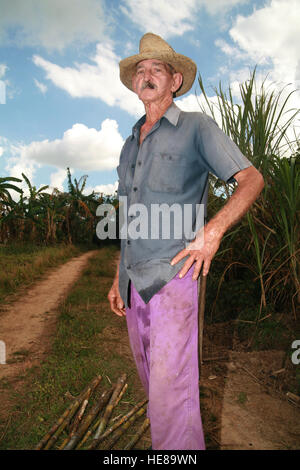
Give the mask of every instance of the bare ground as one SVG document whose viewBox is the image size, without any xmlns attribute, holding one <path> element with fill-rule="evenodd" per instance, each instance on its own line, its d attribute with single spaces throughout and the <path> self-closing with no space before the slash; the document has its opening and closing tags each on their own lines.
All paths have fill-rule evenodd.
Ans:
<svg viewBox="0 0 300 470">
<path fill-rule="evenodd" d="M 207 440 L 207 449 L 234 449 L 238 450 L 251 449 L 300 449 L 300 406 L 287 399 L 286 392 L 279 384 L 286 371 L 274 377 L 272 373 L 281 369 L 285 362 L 284 351 L 270 351 L 248 352 L 239 349 L 232 341 L 230 345 L 224 341 L 229 328 L 232 332 L 232 326 L 224 323 L 216 327 L 212 325 L 205 327 L 204 348 L 204 362 L 201 369 L 200 390 L 201 407 L 205 433 Z M 61 267 L 53 271 L 43 280 L 21 294 L 18 299 L 0 311 L 1 340 L 6 342 L 7 365 L 0 365 L 0 378 L 12 380 L 21 376 L 27 368 L 39 362 L 47 350 L 51 336 L 55 331 L 56 309 L 78 276 L 93 251 L 71 260 Z M 102 333 L 103 339 L 108 344 L 114 339 L 114 344 L 118 343 L 127 357 L 131 357 L 130 347 L 122 329 L 106 328 Z M 8 397 L 1 395 L 0 414 L 7 414 L 10 404 Z M 142 441 L 150 443 L 149 431 Z M 18 354 L 22 355 L 22 362 L 16 361 Z"/>
<path fill-rule="evenodd" d="M 0 340 L 4 342 L 6 347 L 6 364 L 0 364 L 0 379 L 12 379 L 22 376 L 27 369 L 40 361 L 47 350 L 52 333 L 54 333 L 57 307 L 63 300 L 67 293 L 78 277 L 89 259 L 95 253 L 91 251 L 72 259 L 60 267 L 50 271 L 43 279 L 27 289 L 23 288 L 18 292 L 16 300 L 12 297 L 7 305 L 2 306 L 0 312 Z M 4 411 L 9 404 L 1 391 L 0 412 Z"/>
</svg>

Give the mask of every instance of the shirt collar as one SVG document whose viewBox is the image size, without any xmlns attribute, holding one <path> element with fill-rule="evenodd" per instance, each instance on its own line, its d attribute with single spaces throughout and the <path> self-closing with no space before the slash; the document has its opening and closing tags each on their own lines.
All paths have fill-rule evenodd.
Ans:
<svg viewBox="0 0 300 470">
<path fill-rule="evenodd" d="M 165 117 L 172 125 L 176 126 L 178 122 L 179 116 L 181 112 L 181 111 L 173 101 L 172 103 L 166 111 L 163 117 Z M 136 134 L 142 125 L 144 124 L 146 115 L 143 115 L 136 123 L 132 129 L 132 137 L 137 135 Z"/>
<path fill-rule="evenodd" d="M 176 126 L 178 122 L 179 116 L 181 112 L 181 111 L 173 101 L 172 103 L 165 113 L 163 117 L 165 117 L 172 125 Z"/>
</svg>

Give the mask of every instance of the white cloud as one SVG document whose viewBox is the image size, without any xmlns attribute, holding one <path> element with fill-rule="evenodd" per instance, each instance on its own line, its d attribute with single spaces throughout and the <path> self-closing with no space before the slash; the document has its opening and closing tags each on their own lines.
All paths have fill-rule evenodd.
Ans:
<svg viewBox="0 0 300 470">
<path fill-rule="evenodd" d="M 5 77 L 6 73 L 9 69 L 7 65 L 3 63 L 0 63 L 0 104 L 5 104 L 7 100 L 7 98 L 11 98 L 14 96 L 14 92 L 8 79 L 5 79 Z"/>
<path fill-rule="evenodd" d="M 98 98 L 102 100 L 109 106 L 118 106 L 122 109 L 135 116 L 140 116 L 145 112 L 142 104 L 134 93 L 126 88 L 121 82 L 119 78 L 119 62 L 120 58 L 115 53 L 111 43 L 101 44 L 97 44 L 96 54 L 90 59 L 94 64 L 84 63 L 78 64 L 77 62 L 74 67 L 62 67 L 44 59 L 40 56 L 35 55 L 33 58 L 35 65 L 42 68 L 46 74 L 46 78 L 50 80 L 58 87 L 64 90 L 72 96 L 77 98 L 88 97 Z"/>
<path fill-rule="evenodd" d="M 10 176 L 22 179 L 22 172 L 28 177 L 31 182 L 35 174 L 36 170 L 40 165 L 33 161 L 29 159 L 26 154 L 22 152 L 20 147 L 10 144 L 8 149 L 11 156 L 7 160 L 7 164 L 5 168 L 9 176 Z M 27 188 L 26 183 L 22 183 L 19 187 Z"/>
<path fill-rule="evenodd" d="M 122 11 L 134 22 L 138 25 L 139 29 L 143 31 L 150 31 L 154 33 L 161 34 L 162 30 L 165 38 L 176 35 L 181 35 L 193 29 L 192 21 L 196 6 L 196 0 L 182 0 L 181 2 L 177 2 L 175 7 L 174 2 L 169 1 L 153 0 L 151 2 L 148 0 L 124 0 L 124 6 L 121 6 Z"/>
<path fill-rule="evenodd" d="M 176 99 L 175 103 L 182 111 L 189 112 L 200 112 L 201 110 L 199 104 L 199 97 L 198 97 L 194 94 L 189 94 L 189 95 L 182 97 L 184 98 Z"/>
<path fill-rule="evenodd" d="M 242 51 L 237 47 L 232 46 L 222 39 L 218 39 L 215 41 L 215 45 L 221 49 L 223 53 L 235 59 L 236 60 L 243 60 L 247 58 L 248 57 L 247 53 L 246 53 Z"/>
<path fill-rule="evenodd" d="M 3 155 L 4 151 L 3 147 L 0 146 L 0 157 Z"/>
<path fill-rule="evenodd" d="M 55 49 L 60 50 L 76 41 L 83 44 L 92 41 L 98 41 L 103 35 L 107 14 L 103 13 L 102 0 L 72 0 L 71 5 L 69 0 L 13 0 L 5 1 L 1 0 L 0 29 L 0 44 L 14 44 L 20 46 L 40 46 L 50 49 Z"/>
<path fill-rule="evenodd" d="M 209 14 L 214 15 L 225 12 L 237 4 L 247 3 L 248 0 L 183 0 L 176 2 L 169 0 L 123 0 L 123 4 L 120 8 L 138 27 L 142 32 L 150 31 L 157 34 L 162 34 L 165 39 L 171 36 L 180 36 L 189 31 L 194 30 L 198 20 L 197 14 L 202 8 L 206 9 Z"/>
<path fill-rule="evenodd" d="M 176 100 L 176 104 L 182 111 L 189 112 L 203 112 L 207 114 L 212 117 L 216 121 L 220 128 L 222 128 L 222 121 L 221 114 L 218 109 L 218 100 L 217 96 L 209 97 L 210 104 L 213 106 L 214 116 L 210 111 L 209 107 L 202 93 L 199 94 L 201 95 L 197 96 L 195 94 L 191 94 L 180 99 Z"/>
<path fill-rule="evenodd" d="M 27 163 L 34 166 L 34 163 L 52 165 L 61 168 L 71 167 L 82 170 L 98 170 L 102 171 L 109 170 L 116 168 L 123 143 L 123 139 L 118 130 L 117 122 L 113 120 L 107 119 L 102 122 L 100 130 L 89 128 L 83 124 L 74 124 L 72 128 L 65 131 L 62 139 L 38 141 L 32 142 L 28 145 L 19 146 L 15 152 L 18 156 L 14 163 L 14 172 L 18 171 L 18 166 Z M 63 175 L 59 172 L 59 176 Z"/>
<path fill-rule="evenodd" d="M 47 86 L 44 84 L 35 79 L 34 78 L 34 82 L 37 87 L 41 92 L 43 94 L 45 94 L 47 91 Z"/>
<path fill-rule="evenodd" d="M 116 183 L 112 183 L 104 185 L 97 185 L 94 187 L 86 187 L 83 192 L 85 193 L 83 194 L 91 194 L 93 190 L 96 193 L 98 193 L 106 195 L 114 195 L 117 190 L 118 186 L 118 181 L 114 182 Z"/>
<path fill-rule="evenodd" d="M 234 25 L 230 31 L 230 35 L 239 47 L 246 52 L 249 58 L 256 63 L 269 64 L 273 65 L 274 72 L 274 78 L 287 82 L 293 81 L 300 78 L 296 76 L 300 61 L 300 52 L 298 44 L 300 43 L 300 30 L 299 26 L 300 10 L 300 4 L 298 0 L 272 0 L 267 6 L 255 11 L 248 17 L 238 16 Z"/>
<path fill-rule="evenodd" d="M 299 19 L 300 15 L 300 4 L 298 0 L 270 0 L 267 5 L 255 11 L 247 17 L 239 15 L 230 31 L 230 35 L 235 42 L 237 48 L 226 45 L 220 41 L 217 43 L 232 61 L 230 77 L 232 90 L 235 97 L 239 96 L 239 83 L 249 79 L 249 67 L 253 68 L 255 64 L 260 64 L 255 77 L 258 90 L 264 81 L 264 88 L 270 92 L 281 93 L 279 105 L 282 106 L 289 93 L 293 90 L 299 90 L 300 78 L 300 51 L 298 46 L 300 39 Z M 285 110 L 294 110 L 281 118 L 284 120 L 300 107 L 300 92 L 296 91 L 290 97 Z M 295 136 L 292 125 L 286 135 L 293 141 Z M 297 126 L 297 120 L 293 124 Z"/>
<path fill-rule="evenodd" d="M 66 169 L 59 169 L 59 170 L 51 174 L 50 175 L 50 180 L 49 187 L 58 189 L 60 191 L 64 191 L 63 184 L 66 179 L 67 175 Z"/>
</svg>

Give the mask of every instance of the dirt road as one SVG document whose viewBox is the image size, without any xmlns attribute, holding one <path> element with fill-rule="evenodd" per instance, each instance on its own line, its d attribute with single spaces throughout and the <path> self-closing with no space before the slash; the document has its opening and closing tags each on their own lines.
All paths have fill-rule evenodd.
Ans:
<svg viewBox="0 0 300 470">
<path fill-rule="evenodd" d="M 53 270 L 42 280 L 38 282 L 32 287 L 22 292 L 19 296 L 18 300 L 11 304 L 1 308 L 0 315 L 0 340 L 4 342 L 6 349 L 6 364 L 0 364 L 0 378 L 7 377 L 18 374 L 31 366 L 40 359 L 46 350 L 49 343 L 49 337 L 54 330 L 55 326 L 56 312 L 57 307 L 81 273 L 88 260 L 96 252 L 90 251 L 80 256 L 73 258 L 62 266 Z M 22 361 L 18 363 L 18 357 L 22 357 Z"/>
</svg>

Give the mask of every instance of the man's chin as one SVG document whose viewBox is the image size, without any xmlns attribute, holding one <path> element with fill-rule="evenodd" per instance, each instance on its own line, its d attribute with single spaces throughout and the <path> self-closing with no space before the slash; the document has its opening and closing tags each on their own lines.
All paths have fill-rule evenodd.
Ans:
<svg viewBox="0 0 300 470">
<path fill-rule="evenodd" d="M 157 96 L 157 92 L 156 88 L 148 88 L 148 87 L 146 88 L 140 92 L 139 96 L 140 100 L 149 99 L 153 98 Z"/>
</svg>

